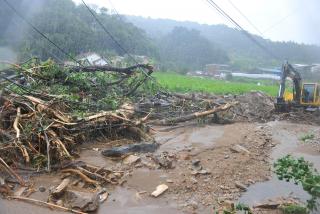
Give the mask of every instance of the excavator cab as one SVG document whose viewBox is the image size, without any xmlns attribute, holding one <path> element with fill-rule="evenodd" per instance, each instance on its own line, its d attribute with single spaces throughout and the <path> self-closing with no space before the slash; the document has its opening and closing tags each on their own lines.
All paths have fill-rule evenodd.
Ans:
<svg viewBox="0 0 320 214">
<path fill-rule="evenodd" d="M 308 106 L 317 107 L 320 105 L 319 94 L 319 84 L 315 83 L 304 83 L 302 84 L 301 97 L 301 105 Z"/>
</svg>

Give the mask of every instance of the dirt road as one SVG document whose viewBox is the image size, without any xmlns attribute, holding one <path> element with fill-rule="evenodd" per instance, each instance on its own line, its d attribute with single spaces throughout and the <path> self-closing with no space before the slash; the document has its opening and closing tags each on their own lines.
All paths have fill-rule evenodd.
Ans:
<svg viewBox="0 0 320 214">
<path fill-rule="evenodd" d="M 199 125 L 191 124 L 178 128 L 170 130 L 160 127 L 154 127 L 156 139 L 161 145 L 155 153 L 135 154 L 141 159 L 131 165 L 126 164 L 118 160 L 112 160 L 104 157 L 100 154 L 101 148 L 106 148 L 104 143 L 87 144 L 81 151 L 79 159 L 100 167 L 107 167 L 127 172 L 123 182 L 122 186 L 110 186 L 106 188 L 110 194 L 106 202 L 100 206 L 98 213 L 212 213 L 220 208 L 224 204 L 239 200 L 251 205 L 269 198 L 280 196 L 287 196 L 293 191 L 293 195 L 305 200 L 309 197 L 299 187 L 279 181 L 272 175 L 271 167 L 274 160 L 289 153 L 298 156 L 303 156 L 314 163 L 316 167 L 320 170 L 319 151 L 312 145 L 306 145 L 299 142 L 299 136 L 311 131 L 319 132 L 319 126 L 296 124 L 285 122 L 270 122 L 265 124 L 253 123 L 237 123 L 226 125 Z M 61 213 L 21 202 L 0 200 L 0 213 L 6 214 L 21 213 L 27 214 L 36 213 Z M 37 176 L 33 178 L 35 188 L 44 187 L 46 191 L 33 193 L 30 197 L 44 200 L 46 201 L 49 194 L 49 188 L 62 182 L 59 174 Z M 169 189 L 157 198 L 149 195 L 160 184 L 167 184 Z"/>
</svg>

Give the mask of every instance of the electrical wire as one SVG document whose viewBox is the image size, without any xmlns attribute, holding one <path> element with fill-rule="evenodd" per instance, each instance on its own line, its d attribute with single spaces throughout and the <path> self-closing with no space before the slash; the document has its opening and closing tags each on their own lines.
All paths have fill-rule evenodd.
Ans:
<svg viewBox="0 0 320 214">
<path fill-rule="evenodd" d="M 264 33 L 265 33 L 273 29 L 283 22 L 288 18 L 294 14 L 297 12 L 295 11 L 297 11 L 301 8 L 296 8 L 296 9 L 292 11 L 293 12 L 287 14 L 287 15 L 283 17 L 279 20 L 270 26 L 266 28 L 263 32 Z"/>
<path fill-rule="evenodd" d="M 25 22 L 30 26 L 31 26 L 34 31 L 35 31 L 48 41 L 48 42 L 54 46 L 65 55 L 71 59 L 78 64 L 82 65 L 77 61 L 77 60 L 63 49 L 49 38 L 43 33 L 27 19 L 11 4 L 6 0 L 3 0 L 6 5 L 15 13 Z"/>
<path fill-rule="evenodd" d="M 53 58 L 54 58 L 61 63 L 63 63 L 63 60 L 55 54 L 48 49 L 44 48 L 46 47 L 41 47 L 41 49 L 49 55 L 53 56 Z M 14 19 L 12 19 L 12 22 L 18 27 L 20 27 L 16 20 Z M 25 32 L 31 36 L 33 35 L 28 31 Z"/>
<path fill-rule="evenodd" d="M 84 5 L 90 13 L 94 18 L 96 21 L 107 34 L 121 50 L 128 56 L 137 64 L 139 64 L 139 62 L 123 47 L 116 39 L 112 34 L 111 32 L 107 30 L 107 29 L 104 25 L 98 18 L 92 10 L 86 3 L 84 0 L 81 0 Z M 162 90 L 161 92 L 166 94 L 169 95 L 170 93 L 161 85 L 157 82 L 155 78 L 151 76 L 146 72 L 142 69 L 140 69 L 144 74 L 146 76 L 154 82 L 160 89 L 164 89 L 164 93 Z M 118 12 L 117 14 L 119 16 L 120 16 Z"/>
<path fill-rule="evenodd" d="M 259 34 L 263 37 L 264 37 L 262 32 L 252 23 L 254 22 L 251 22 L 249 18 L 243 13 L 241 11 L 231 0 L 228 0 L 228 1 L 232 6 L 235 10 L 237 10 L 240 15 L 245 19 L 246 19 L 246 20 Z"/>
<path fill-rule="evenodd" d="M 279 57 L 273 53 L 263 45 L 259 42 L 249 33 L 243 28 L 242 28 L 240 24 L 239 24 L 231 17 L 220 7 L 212 0 L 206 0 L 214 9 L 218 11 L 218 13 L 228 20 L 231 24 L 235 26 L 235 28 L 245 35 L 245 36 L 258 46 L 268 54 L 273 57 L 280 60 L 280 57 Z"/>
</svg>

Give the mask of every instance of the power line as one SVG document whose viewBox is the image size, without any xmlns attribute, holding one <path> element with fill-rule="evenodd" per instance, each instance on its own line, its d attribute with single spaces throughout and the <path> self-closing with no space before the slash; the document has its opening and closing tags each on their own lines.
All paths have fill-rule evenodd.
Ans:
<svg viewBox="0 0 320 214">
<path fill-rule="evenodd" d="M 212 0 L 206 0 L 212 7 L 218 11 L 218 13 L 228 20 L 231 24 L 235 26 L 237 30 L 238 30 L 251 40 L 254 43 L 271 56 L 277 59 L 281 59 L 273 53 L 263 45 L 259 42 L 249 33 L 243 28 L 242 28 L 240 24 L 239 24 L 231 17 L 221 8 Z"/>
<path fill-rule="evenodd" d="M 60 47 L 49 38 L 36 27 L 27 19 L 13 6 L 6 0 L 3 0 L 8 7 L 11 8 L 14 13 L 15 13 L 24 21 L 29 25 L 31 26 L 34 31 L 35 31 L 48 41 L 48 42 L 54 46 L 60 51 L 75 62 L 78 63 L 77 60 L 63 49 Z"/>
<path fill-rule="evenodd" d="M 96 16 L 90 7 L 86 4 L 84 0 L 82 0 L 82 2 L 96 21 L 108 35 L 121 50 L 126 54 L 131 57 L 135 60 L 122 46 L 115 38 L 107 29 L 102 23 Z"/>
<path fill-rule="evenodd" d="M 52 55 L 53 57 L 54 58 L 60 62 L 61 63 L 63 63 L 63 60 L 55 54 L 48 49 L 45 49 L 47 48 L 41 46 L 41 49 L 49 55 Z M 19 26 L 19 25 L 15 19 L 12 19 L 12 21 L 18 28 Z M 31 36 L 33 35 L 28 31 L 25 32 Z"/>
<path fill-rule="evenodd" d="M 245 14 L 241 12 L 241 10 L 237 7 L 236 6 L 231 0 L 228 0 L 228 1 L 239 13 L 242 17 L 246 19 L 246 21 L 260 34 L 263 38 L 263 33 L 255 26 Z"/>
<path fill-rule="evenodd" d="M 283 17 L 279 20 L 264 30 L 263 33 L 265 33 L 273 29 L 283 22 L 288 18 L 294 14 L 294 13 L 300 9 L 301 8 L 297 8 L 290 13 Z"/>
<path fill-rule="evenodd" d="M 90 7 L 86 4 L 84 0 L 81 0 L 82 2 L 90 13 L 94 18 L 97 22 L 108 35 L 121 50 L 127 55 L 137 64 L 139 64 L 139 62 L 123 47 L 122 46 L 115 38 L 107 29 L 97 17 Z M 142 69 L 141 70 L 145 76 L 149 78 L 156 84 L 161 88 L 163 89 L 163 85 L 162 87 L 155 79 Z M 170 94 L 166 91 L 165 89 L 165 93 L 168 94 Z M 118 12 L 117 11 L 117 15 L 120 16 Z"/>
</svg>

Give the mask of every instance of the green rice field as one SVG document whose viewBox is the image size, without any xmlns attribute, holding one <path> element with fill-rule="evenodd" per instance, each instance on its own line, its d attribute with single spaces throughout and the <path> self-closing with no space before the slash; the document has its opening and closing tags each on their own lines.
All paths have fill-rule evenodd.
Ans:
<svg viewBox="0 0 320 214">
<path fill-rule="evenodd" d="M 170 91 L 175 92 L 199 92 L 221 94 L 241 94 L 252 91 L 261 91 L 266 93 L 272 96 L 276 96 L 278 89 L 278 84 L 268 85 L 263 85 L 265 84 L 258 85 L 254 79 L 252 83 L 237 82 L 233 81 L 218 80 L 198 77 L 194 77 L 173 73 L 163 72 L 159 72 L 154 74 L 159 83 Z"/>
</svg>

